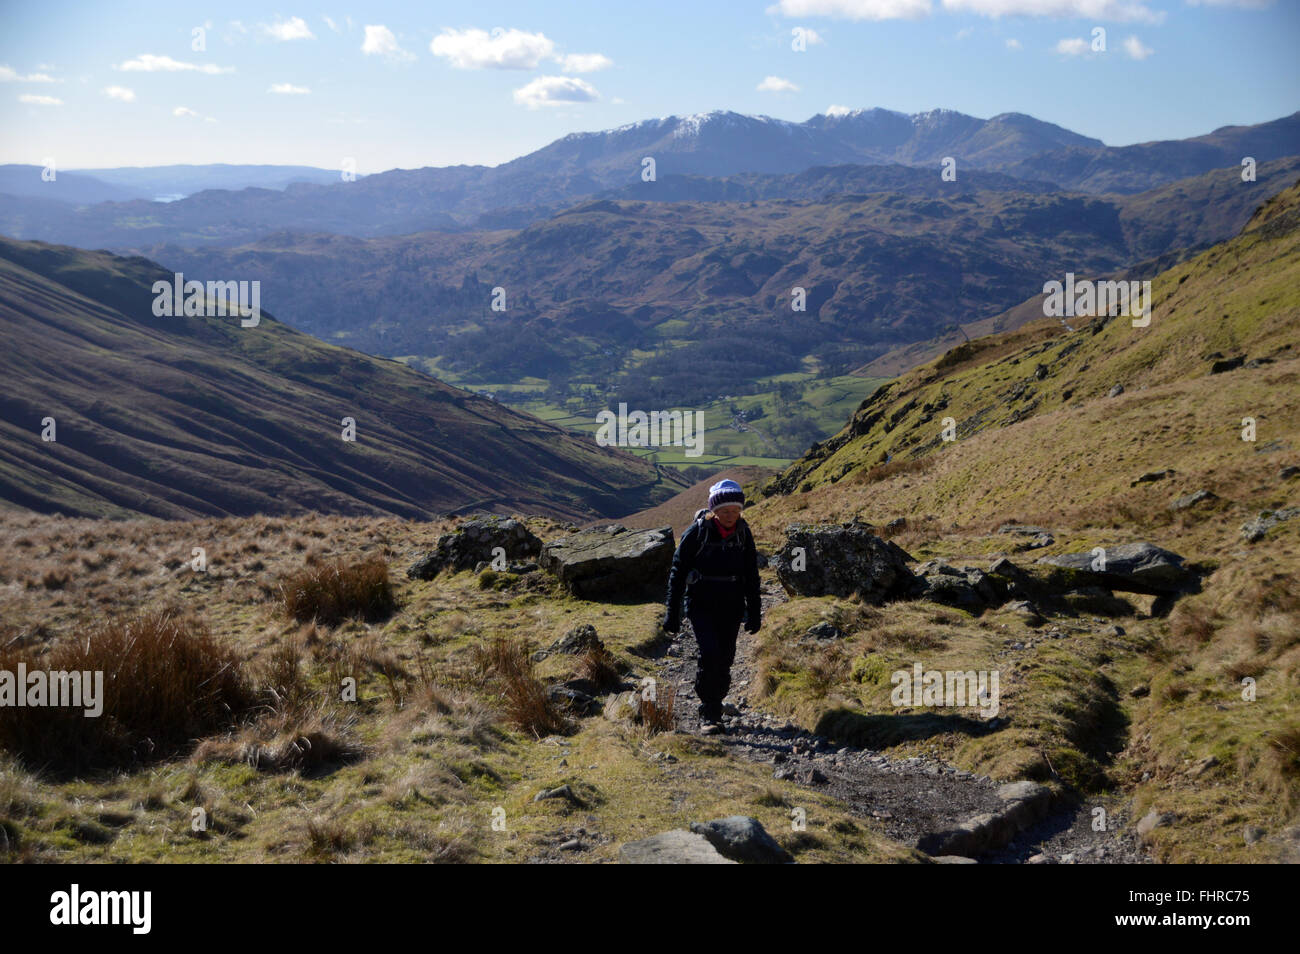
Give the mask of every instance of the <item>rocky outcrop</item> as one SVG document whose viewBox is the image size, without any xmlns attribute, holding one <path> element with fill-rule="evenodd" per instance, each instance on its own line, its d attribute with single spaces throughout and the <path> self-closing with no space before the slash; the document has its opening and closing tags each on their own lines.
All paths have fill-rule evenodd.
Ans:
<svg viewBox="0 0 1300 954">
<path fill-rule="evenodd" d="M 542 568 L 556 576 L 569 592 L 582 599 L 624 602 L 643 600 L 656 601 L 665 598 L 668 574 L 674 551 L 673 533 L 670 527 L 648 530 L 630 530 L 616 523 L 587 529 L 547 543 L 542 547 L 539 562 Z"/>
<path fill-rule="evenodd" d="M 541 541 L 518 520 L 499 516 L 485 516 L 466 520 L 453 531 L 440 536 L 434 550 L 419 555 L 406 573 L 411 579 L 430 580 L 444 570 L 455 572 L 474 569 L 481 563 L 491 563 L 502 556 L 508 565 L 516 564 L 536 557 L 541 550 Z"/>
<path fill-rule="evenodd" d="M 771 562 L 782 585 L 790 595 L 848 597 L 856 593 L 865 601 L 876 603 L 907 596 L 913 592 L 918 581 L 906 564 L 913 559 L 896 544 L 882 539 L 871 532 L 871 528 L 862 524 L 847 523 L 840 525 L 792 525 L 787 528 L 785 545 L 774 555 Z"/>
<path fill-rule="evenodd" d="M 706 838 L 721 855 L 738 863 L 761 864 L 780 864 L 793 863 L 794 858 L 769 835 L 758 820 L 752 817 L 735 815 L 702 823 L 691 823 L 690 830 Z"/>
<path fill-rule="evenodd" d="M 1096 549 L 1101 552 L 1065 554 L 1040 558 L 1036 563 L 1058 568 L 1063 578 L 1060 582 L 1071 588 L 1095 587 L 1160 596 L 1191 592 L 1197 589 L 1198 575 L 1184 565 L 1184 557 L 1146 542 L 1140 542 Z"/>
</svg>

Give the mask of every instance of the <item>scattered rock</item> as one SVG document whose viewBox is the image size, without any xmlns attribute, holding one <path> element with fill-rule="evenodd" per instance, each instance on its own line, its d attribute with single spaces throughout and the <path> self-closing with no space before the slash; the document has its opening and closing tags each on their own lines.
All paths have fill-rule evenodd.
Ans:
<svg viewBox="0 0 1300 954">
<path fill-rule="evenodd" d="M 555 575 L 570 593 L 582 599 L 616 601 L 630 601 L 641 599 L 659 600 L 663 598 L 674 551 L 673 534 L 670 527 L 648 530 L 630 530 L 617 523 L 587 529 L 547 543 L 542 547 L 539 561 L 543 569 Z"/>
<path fill-rule="evenodd" d="M 1187 771 L 1187 775 L 1193 778 L 1199 778 L 1204 775 L 1219 764 L 1219 759 L 1215 756 L 1207 756 L 1194 763 Z"/>
<path fill-rule="evenodd" d="M 1149 695 L 1150 689 L 1148 685 L 1144 684 L 1140 684 L 1130 688 L 1129 695 L 1134 698 L 1142 698 Z"/>
<path fill-rule="evenodd" d="M 590 624 L 582 624 L 573 628 L 549 647 L 549 652 L 572 654 L 579 654 L 591 649 L 605 648 L 598 636 L 595 627 Z"/>
<path fill-rule="evenodd" d="M 1113 398 L 1123 394 L 1125 390 L 1122 384 L 1115 384 L 1108 393 L 1108 397 Z"/>
<path fill-rule="evenodd" d="M 1177 817 L 1172 813 L 1162 813 L 1153 809 L 1137 823 L 1136 832 L 1145 842 L 1156 828 L 1169 826 Z"/>
<path fill-rule="evenodd" d="M 498 516 L 482 516 L 463 521 L 454 531 L 440 536 L 434 550 L 419 555 L 407 571 L 408 578 L 430 580 L 445 568 L 455 572 L 472 569 L 480 563 L 489 563 L 500 555 L 497 548 L 503 551 L 507 560 L 519 561 L 525 557 L 534 557 L 541 551 L 541 541 L 517 519 Z"/>
<path fill-rule="evenodd" d="M 549 799 L 562 798 L 577 804 L 581 803 L 568 783 L 553 789 L 547 790 L 543 790 L 534 797 L 533 801 L 538 802 Z"/>
<path fill-rule="evenodd" d="M 1210 502 L 1218 499 L 1217 495 L 1212 492 L 1203 489 L 1190 494 L 1176 499 L 1170 505 L 1170 509 L 1176 511 L 1186 510 L 1203 502 Z"/>
<path fill-rule="evenodd" d="M 1253 543 L 1263 539 L 1269 530 L 1273 527 L 1300 514 L 1300 507 L 1274 511 L 1262 510 L 1256 518 L 1242 525 L 1241 534 L 1246 541 Z"/>
<path fill-rule="evenodd" d="M 1175 476 L 1175 471 L 1171 469 L 1156 471 L 1149 471 L 1144 473 L 1132 481 L 1130 486 L 1136 486 L 1142 483 L 1154 482 L 1166 479 Z"/>
<path fill-rule="evenodd" d="M 792 856 L 769 835 L 758 820 L 752 817 L 736 815 L 703 823 L 691 823 L 691 831 L 704 837 L 725 857 L 740 863 L 761 864 L 781 864 L 794 862 Z"/>
<path fill-rule="evenodd" d="M 917 848 L 933 856 L 952 855 L 976 857 L 1003 846 L 1020 832 L 1044 818 L 1052 806 L 1052 791 L 1045 786 L 1029 781 L 1001 785 L 996 794 L 1005 806 L 1000 811 L 975 815 L 962 823 L 958 828 L 929 834 L 918 840 Z"/>
<path fill-rule="evenodd" d="M 1214 361 L 1211 367 L 1210 374 L 1219 374 L 1240 368 L 1245 361 L 1245 355 L 1239 355 L 1231 358 L 1226 358 Z"/>
<path fill-rule="evenodd" d="M 907 529 L 907 521 L 905 517 L 898 517 L 888 522 L 884 529 L 891 534 L 900 532 Z"/>
<path fill-rule="evenodd" d="M 807 636 L 820 640 L 831 640 L 843 638 L 846 634 L 841 630 L 829 622 L 823 621 L 812 626 L 807 632 Z"/>
<path fill-rule="evenodd" d="M 1300 466 L 1291 465 L 1285 466 L 1279 471 L 1279 480 L 1286 481 L 1300 475 Z"/>
<path fill-rule="evenodd" d="M 785 544 L 772 560 L 778 579 L 790 595 L 850 597 L 857 592 L 866 602 L 879 603 L 891 598 L 907 595 L 917 583 L 907 564 L 912 558 L 898 546 L 875 535 L 862 524 L 822 525 L 793 524 L 787 528 Z"/>
<path fill-rule="evenodd" d="M 574 838 L 561 843 L 558 847 L 562 851 L 566 851 L 579 850 L 581 847 L 581 840 Z"/>
<path fill-rule="evenodd" d="M 931 857 L 933 862 L 939 864 L 979 864 L 975 859 L 967 857 L 955 855 L 942 855 Z"/>
<path fill-rule="evenodd" d="M 1001 525 L 997 530 L 998 534 L 1014 534 L 1030 536 L 1036 536 L 1045 534 L 1050 535 L 1050 531 L 1042 527 L 1009 523 Z"/>
<path fill-rule="evenodd" d="M 1181 593 L 1196 590 L 1197 574 L 1183 566 L 1184 557 L 1146 542 L 1139 542 L 1104 548 L 1104 558 L 1089 553 L 1075 553 L 1039 558 L 1038 563 L 1057 567 L 1066 571 L 1068 584 L 1072 587 L 1100 585 L 1112 589 L 1156 595 Z M 1095 561 L 1099 569 L 1093 569 Z"/>
<path fill-rule="evenodd" d="M 736 864 L 732 860 L 725 857 L 702 835 L 681 829 L 666 832 L 636 841 L 623 844 L 620 848 L 619 859 L 622 864 Z"/>
<path fill-rule="evenodd" d="M 1245 844 L 1250 845 L 1256 843 L 1264 837 L 1266 833 L 1264 829 L 1257 826 L 1249 825 L 1244 827 L 1243 838 Z"/>
<path fill-rule="evenodd" d="M 925 562 L 917 568 L 918 584 L 914 589 L 915 596 L 945 605 L 970 610 L 978 613 L 987 607 L 999 605 L 1006 599 L 1006 584 L 976 568 L 967 567 L 957 568 L 938 560 Z"/>
</svg>

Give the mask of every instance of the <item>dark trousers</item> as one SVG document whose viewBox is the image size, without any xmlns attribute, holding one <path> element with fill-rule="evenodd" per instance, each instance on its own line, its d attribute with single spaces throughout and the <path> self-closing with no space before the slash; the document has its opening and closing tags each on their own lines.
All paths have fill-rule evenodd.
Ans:
<svg viewBox="0 0 1300 954">
<path fill-rule="evenodd" d="M 694 688 L 700 700 L 702 713 L 720 717 L 722 701 L 729 691 L 731 680 L 731 667 L 734 661 L 738 632 L 742 619 L 742 613 L 715 613 L 689 613 L 699 652 L 698 665 Z"/>
</svg>

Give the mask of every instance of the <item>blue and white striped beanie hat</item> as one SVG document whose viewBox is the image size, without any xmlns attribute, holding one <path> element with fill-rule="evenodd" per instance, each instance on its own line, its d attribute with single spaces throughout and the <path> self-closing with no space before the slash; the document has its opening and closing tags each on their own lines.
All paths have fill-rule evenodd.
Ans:
<svg viewBox="0 0 1300 954">
<path fill-rule="evenodd" d="M 725 479 L 712 485 L 709 492 L 708 507 L 713 510 L 720 506 L 728 504 L 736 504 L 743 507 L 745 503 L 744 493 L 740 485 L 733 480 Z"/>
</svg>

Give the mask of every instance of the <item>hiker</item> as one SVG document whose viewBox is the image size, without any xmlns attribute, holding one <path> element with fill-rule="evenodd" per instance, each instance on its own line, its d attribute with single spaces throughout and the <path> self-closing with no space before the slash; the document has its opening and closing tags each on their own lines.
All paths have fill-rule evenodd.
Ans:
<svg viewBox="0 0 1300 954">
<path fill-rule="evenodd" d="M 744 504 L 743 489 L 733 480 L 721 480 L 710 487 L 707 509 L 698 511 L 691 526 L 684 532 L 673 559 L 668 584 L 667 608 L 662 627 L 672 635 L 680 631 L 683 596 L 699 649 L 698 667 L 694 688 L 699 699 L 702 728 L 707 735 L 726 731 L 722 725 L 722 702 L 729 689 L 739 627 L 743 621 L 747 633 L 757 633 L 762 623 L 757 555 L 752 534 L 741 514 Z"/>
</svg>

